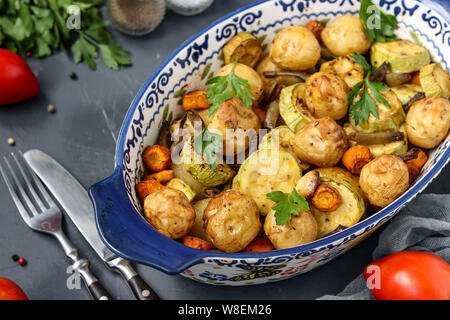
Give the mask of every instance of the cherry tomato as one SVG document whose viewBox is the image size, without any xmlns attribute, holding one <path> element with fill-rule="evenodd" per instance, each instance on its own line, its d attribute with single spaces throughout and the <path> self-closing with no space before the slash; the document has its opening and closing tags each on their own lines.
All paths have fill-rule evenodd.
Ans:
<svg viewBox="0 0 450 320">
<path fill-rule="evenodd" d="M 28 300 L 28 298 L 26 295 L 19 286 L 12 281 L 8 279 L 4 278 L 0 278 L 0 300 Z"/>
<path fill-rule="evenodd" d="M 369 264 L 364 271 L 364 276 L 370 289 L 377 300 L 450 300 L 450 266 L 446 261 L 435 255 L 424 252 L 405 251 L 393 254 Z"/>
</svg>

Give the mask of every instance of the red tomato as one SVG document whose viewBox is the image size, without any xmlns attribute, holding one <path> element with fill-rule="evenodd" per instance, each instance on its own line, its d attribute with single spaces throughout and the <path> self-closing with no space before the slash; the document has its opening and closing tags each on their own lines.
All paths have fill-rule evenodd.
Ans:
<svg viewBox="0 0 450 320">
<path fill-rule="evenodd" d="M 405 251 L 393 254 L 369 264 L 364 271 L 364 276 L 368 285 L 377 300 L 450 300 L 450 266 L 446 261 L 435 255 L 424 252 Z"/>
<path fill-rule="evenodd" d="M 12 281 L 8 279 L 4 278 L 0 278 L 0 300 L 28 300 L 28 298 L 26 295 L 19 286 Z"/>
<path fill-rule="evenodd" d="M 37 79 L 25 61 L 18 55 L 6 49 L 0 49 L 0 105 L 6 105 L 15 103 L 29 99 L 35 96 L 39 93 L 40 87 Z"/>
</svg>

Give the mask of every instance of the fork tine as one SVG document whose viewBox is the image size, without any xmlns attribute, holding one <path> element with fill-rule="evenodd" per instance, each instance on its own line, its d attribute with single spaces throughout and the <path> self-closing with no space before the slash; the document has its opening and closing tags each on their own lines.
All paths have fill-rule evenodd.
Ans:
<svg viewBox="0 0 450 320">
<path fill-rule="evenodd" d="M 29 225 L 30 216 L 29 215 L 27 211 L 14 189 L 12 184 L 3 168 L 0 163 L 0 171 L 6 184 L 9 191 L 17 208 L 18 208 L 19 212 L 24 220 Z"/>
<path fill-rule="evenodd" d="M 20 182 L 6 157 L 3 157 L 4 160 L 8 168 L 13 179 L 16 184 L 20 194 L 25 201 L 29 209 L 33 215 L 34 216 L 38 214 L 37 210 L 25 191 L 22 186 Z"/>
<path fill-rule="evenodd" d="M 40 196 L 38 195 L 29 179 L 25 172 L 23 167 L 18 160 L 15 154 L 11 153 L 12 156 L 27 185 L 32 195 L 39 206 L 42 213 L 47 207 L 42 201 Z M 26 165 L 28 172 L 31 172 L 31 170 Z"/>
<path fill-rule="evenodd" d="M 33 170 L 29 167 L 26 161 L 23 156 L 23 154 L 20 150 L 19 152 L 22 158 L 26 164 L 29 169 L 30 174 L 33 179 L 34 182 L 37 186 L 49 206 L 52 207 L 56 206 L 55 202 L 53 200 L 46 189 L 43 185 L 40 180 L 36 175 Z"/>
</svg>

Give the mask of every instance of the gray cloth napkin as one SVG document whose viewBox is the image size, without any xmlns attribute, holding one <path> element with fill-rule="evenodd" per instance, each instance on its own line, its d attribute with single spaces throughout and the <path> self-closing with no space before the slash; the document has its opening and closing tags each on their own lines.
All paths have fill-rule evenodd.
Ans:
<svg viewBox="0 0 450 320">
<path fill-rule="evenodd" d="M 435 254 L 439 256 L 450 263 L 450 195 L 425 194 L 419 196 L 398 213 L 388 224 L 379 237 L 379 243 L 372 255 L 374 261 L 396 252 L 403 251 L 423 251 Z M 362 274 L 352 281 L 342 292 L 335 296 L 331 295 L 326 295 L 317 299 L 321 300 L 375 300 L 372 294 L 368 287 Z"/>
</svg>

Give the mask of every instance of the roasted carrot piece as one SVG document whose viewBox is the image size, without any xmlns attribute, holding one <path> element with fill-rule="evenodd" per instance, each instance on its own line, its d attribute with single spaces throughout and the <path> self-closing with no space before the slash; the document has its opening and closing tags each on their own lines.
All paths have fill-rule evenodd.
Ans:
<svg viewBox="0 0 450 320">
<path fill-rule="evenodd" d="M 254 106 L 253 108 L 252 106 L 252 109 L 259 118 L 262 123 L 265 119 L 266 112 L 263 110 L 259 108 Z"/>
<path fill-rule="evenodd" d="M 415 180 L 424 164 L 427 162 L 428 158 L 427 154 L 422 150 L 420 150 L 416 158 L 405 162 L 408 168 L 409 174 L 409 180 L 410 184 Z"/>
<path fill-rule="evenodd" d="M 164 188 L 166 187 L 157 181 L 152 179 L 150 180 L 146 180 L 141 182 L 136 185 L 136 189 L 138 196 L 142 202 L 143 202 L 146 196 Z"/>
<path fill-rule="evenodd" d="M 321 211 L 328 212 L 334 211 L 334 210 L 338 209 L 342 202 L 341 194 L 334 188 L 328 185 L 324 184 L 320 184 L 317 188 L 311 200 L 314 207 Z"/>
<path fill-rule="evenodd" d="M 165 147 L 158 145 L 154 145 L 144 150 L 142 157 L 144 162 L 148 169 L 152 172 L 158 172 L 169 169 L 171 165 L 171 153 L 169 149 Z"/>
<path fill-rule="evenodd" d="M 207 102 L 206 91 L 201 90 L 197 90 L 188 93 L 183 96 L 182 101 L 182 108 L 186 111 L 194 109 L 208 109 L 211 105 Z"/>
<path fill-rule="evenodd" d="M 275 250 L 275 249 L 270 240 L 264 238 L 258 237 L 257 237 L 244 249 L 241 251 L 245 253 L 258 252 L 263 252 Z"/>
<path fill-rule="evenodd" d="M 413 73 L 410 81 L 411 83 L 416 85 L 421 86 L 420 77 L 420 71 L 417 71 Z"/>
<path fill-rule="evenodd" d="M 155 180 L 161 183 L 162 184 L 164 184 L 169 181 L 174 177 L 174 173 L 173 170 L 162 170 L 162 171 L 148 175 L 144 177 L 144 180 Z"/>
<path fill-rule="evenodd" d="M 189 247 L 202 250 L 207 250 L 205 251 L 211 250 L 214 246 L 210 243 L 204 240 L 197 237 L 187 235 L 181 238 L 181 242 L 185 245 Z"/>
<path fill-rule="evenodd" d="M 318 21 L 311 21 L 307 23 L 305 27 L 311 31 L 314 35 L 320 44 L 322 42 L 321 33 L 325 26 L 322 22 Z"/>
<path fill-rule="evenodd" d="M 359 175 L 362 169 L 366 164 L 372 160 L 370 149 L 366 146 L 362 145 L 357 145 L 350 148 L 344 153 L 342 160 L 343 164 L 347 169 L 350 173 Z"/>
</svg>

